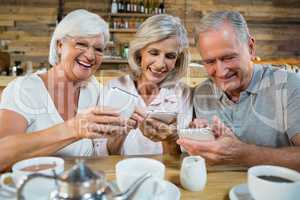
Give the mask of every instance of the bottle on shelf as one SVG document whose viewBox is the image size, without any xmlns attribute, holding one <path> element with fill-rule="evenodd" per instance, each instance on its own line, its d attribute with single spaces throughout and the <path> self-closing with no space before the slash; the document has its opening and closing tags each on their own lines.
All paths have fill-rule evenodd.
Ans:
<svg viewBox="0 0 300 200">
<path fill-rule="evenodd" d="M 135 0 L 133 0 L 133 8 L 134 8 L 132 12 L 136 13 L 138 10 L 138 2 Z"/>
<path fill-rule="evenodd" d="M 144 2 L 145 1 L 141 0 L 140 1 L 139 7 L 140 13 L 145 13 L 145 9 Z"/>
<path fill-rule="evenodd" d="M 130 28 L 129 27 L 128 19 L 125 19 L 124 22 L 124 28 L 126 29 Z"/>
<path fill-rule="evenodd" d="M 131 11 L 131 1 L 130 0 L 126 0 L 126 12 L 130 13 Z"/>
<path fill-rule="evenodd" d="M 33 72 L 33 68 L 32 61 L 27 61 L 26 64 L 26 74 L 32 74 Z"/>
<path fill-rule="evenodd" d="M 146 0 L 144 4 L 144 6 L 145 14 L 149 14 L 149 0 Z"/>
<path fill-rule="evenodd" d="M 134 12 L 134 4 L 133 0 L 130 0 L 130 9 L 131 13 Z"/>
<path fill-rule="evenodd" d="M 151 6 L 151 0 L 147 0 L 146 4 L 147 10 L 148 13 L 146 14 L 151 14 L 152 13 Z"/>
<path fill-rule="evenodd" d="M 160 0 L 159 9 L 159 14 L 164 14 L 165 13 L 165 9 L 164 2 L 163 0 Z"/>
<path fill-rule="evenodd" d="M 129 50 L 129 45 L 130 44 L 126 43 L 123 45 L 122 56 L 123 58 L 127 59 L 128 58 Z"/>
<path fill-rule="evenodd" d="M 112 19 L 112 21 L 111 28 L 115 29 L 118 28 L 118 24 L 116 19 Z"/>
<path fill-rule="evenodd" d="M 159 1 L 157 0 L 154 1 L 154 6 L 155 14 L 159 14 Z"/>
<path fill-rule="evenodd" d="M 119 25 L 118 29 L 119 28 L 121 29 L 125 28 L 125 22 L 123 18 L 121 18 Z"/>
<path fill-rule="evenodd" d="M 118 3 L 118 12 L 121 13 L 124 11 L 124 7 L 123 0 L 119 0 Z"/>
<path fill-rule="evenodd" d="M 11 71 L 10 75 L 13 76 L 18 76 L 22 74 L 23 73 L 23 69 L 21 67 L 21 61 L 15 61 L 15 63 L 13 67 L 11 67 Z"/>
<path fill-rule="evenodd" d="M 153 0 L 148 0 L 150 1 L 149 6 L 150 12 L 149 10 L 150 14 L 155 14 L 155 1 Z"/>
<path fill-rule="evenodd" d="M 115 0 L 113 0 L 111 4 L 111 13 L 117 13 L 118 12 L 118 8 L 117 1 Z"/>
</svg>

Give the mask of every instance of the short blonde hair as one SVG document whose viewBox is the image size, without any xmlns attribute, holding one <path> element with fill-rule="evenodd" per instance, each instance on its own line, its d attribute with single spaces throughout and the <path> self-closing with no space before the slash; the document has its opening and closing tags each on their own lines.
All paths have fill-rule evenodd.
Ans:
<svg viewBox="0 0 300 200">
<path fill-rule="evenodd" d="M 56 27 L 51 39 L 50 45 L 49 58 L 49 63 L 52 65 L 56 65 L 59 61 L 59 57 L 57 51 L 57 41 L 62 40 L 65 36 L 84 37 L 90 37 L 102 34 L 104 38 L 104 45 L 106 45 L 109 40 L 109 28 L 107 23 L 98 15 L 83 9 L 80 9 L 73 11 L 66 15 L 62 20 Z"/>
<path fill-rule="evenodd" d="M 149 44 L 163 40 L 174 36 L 177 38 L 179 45 L 179 52 L 177 60 L 175 66 L 174 70 L 168 74 L 163 83 L 179 80 L 185 73 L 187 69 L 190 57 L 188 49 L 189 45 L 188 41 L 187 32 L 185 28 L 182 24 L 180 18 L 165 14 L 161 14 L 150 17 L 144 22 L 141 24 L 136 34 L 134 39 L 130 42 L 129 55 L 128 61 L 131 74 L 133 79 L 137 79 L 141 74 L 141 49 L 145 48 Z"/>
</svg>

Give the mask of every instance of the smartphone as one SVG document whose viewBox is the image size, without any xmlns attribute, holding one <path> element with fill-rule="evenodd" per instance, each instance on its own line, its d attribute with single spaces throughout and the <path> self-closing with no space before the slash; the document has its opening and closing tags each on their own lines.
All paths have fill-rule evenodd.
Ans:
<svg viewBox="0 0 300 200">
<path fill-rule="evenodd" d="M 120 111 L 122 117 L 127 118 L 127 119 L 130 118 L 134 111 L 138 103 L 138 96 L 128 92 L 120 88 L 116 87 L 111 87 L 106 93 L 104 99 L 104 106 L 110 107 Z"/>
<path fill-rule="evenodd" d="M 191 139 L 201 141 L 210 141 L 215 140 L 215 137 L 210 128 L 189 128 L 187 129 L 179 129 L 178 133 L 179 135 L 179 137 Z"/>
<path fill-rule="evenodd" d="M 165 123 L 169 124 L 176 121 L 177 115 L 177 113 L 173 112 L 158 112 L 154 111 L 152 112 L 148 112 L 147 117 L 159 120 Z"/>
</svg>

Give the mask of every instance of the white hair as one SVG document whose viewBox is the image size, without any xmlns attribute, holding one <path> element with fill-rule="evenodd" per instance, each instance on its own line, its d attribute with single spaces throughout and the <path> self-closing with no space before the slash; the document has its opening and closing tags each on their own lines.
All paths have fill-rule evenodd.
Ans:
<svg viewBox="0 0 300 200">
<path fill-rule="evenodd" d="M 175 65 L 175 69 L 169 73 L 163 82 L 175 81 L 180 79 L 184 74 L 188 66 L 189 60 L 189 53 L 188 49 L 189 45 L 186 28 L 182 25 L 181 20 L 177 17 L 165 14 L 155 15 L 146 19 L 140 26 L 133 40 L 130 42 L 129 55 L 128 62 L 129 60 L 129 65 L 133 78 L 136 79 L 141 75 L 141 49 L 152 43 L 156 42 L 172 37 L 176 37 L 179 47 L 178 57 Z"/>
<path fill-rule="evenodd" d="M 216 11 L 218 12 L 214 12 L 210 13 L 202 18 L 195 28 L 195 39 L 197 42 L 199 38 L 199 34 L 209 31 L 211 29 L 216 29 L 216 30 L 226 22 L 232 25 L 234 31 L 235 31 L 237 38 L 240 42 L 247 43 L 248 43 L 249 38 L 250 36 L 248 27 L 246 22 L 244 18 L 239 12 L 235 11 Z"/>
<path fill-rule="evenodd" d="M 74 11 L 73 11 L 66 15 L 62 20 L 56 27 L 52 36 L 50 44 L 49 57 L 49 63 L 52 65 L 56 65 L 59 61 L 59 57 L 57 51 L 57 41 L 62 40 L 65 36 L 82 37 L 92 37 L 97 35 L 102 34 L 104 38 L 104 45 L 106 45 L 109 40 L 109 28 L 107 23 L 98 15 L 83 9 L 79 9 Z"/>
</svg>

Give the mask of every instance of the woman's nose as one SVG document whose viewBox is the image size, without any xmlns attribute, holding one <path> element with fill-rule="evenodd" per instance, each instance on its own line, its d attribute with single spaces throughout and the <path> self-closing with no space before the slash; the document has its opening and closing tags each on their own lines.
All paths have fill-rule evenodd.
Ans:
<svg viewBox="0 0 300 200">
<path fill-rule="evenodd" d="M 156 68 L 160 69 L 165 67 L 166 65 L 164 56 L 158 56 L 156 62 L 155 61 L 156 66 L 155 64 Z"/>
<path fill-rule="evenodd" d="M 93 47 L 90 47 L 86 50 L 85 55 L 89 61 L 91 61 L 95 60 L 95 51 Z"/>
</svg>

